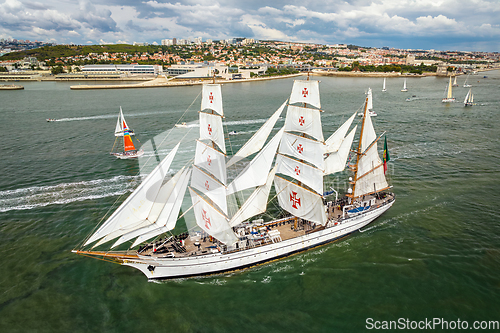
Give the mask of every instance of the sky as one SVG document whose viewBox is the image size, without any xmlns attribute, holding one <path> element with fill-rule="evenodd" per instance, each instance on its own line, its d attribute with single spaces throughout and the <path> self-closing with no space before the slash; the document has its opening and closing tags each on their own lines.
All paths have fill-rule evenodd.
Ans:
<svg viewBox="0 0 500 333">
<path fill-rule="evenodd" d="M 140 0 L 0 0 L 0 38 L 36 40 L 61 44 L 107 44 L 143 42 L 161 44 L 161 39 L 202 37 L 203 41 L 244 37 L 259 40 L 272 40 L 327 44 L 351 44 L 370 47 L 386 47 L 404 49 L 422 49 L 500 52 L 500 0 L 323 0 L 319 1 L 299 0 L 265 0 L 200 0 L 196 1 Z"/>
</svg>

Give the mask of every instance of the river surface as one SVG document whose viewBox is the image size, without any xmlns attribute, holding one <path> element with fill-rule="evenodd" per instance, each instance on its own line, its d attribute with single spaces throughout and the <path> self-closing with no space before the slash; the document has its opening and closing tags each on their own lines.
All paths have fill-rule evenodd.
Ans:
<svg viewBox="0 0 500 333">
<path fill-rule="evenodd" d="M 458 77 L 459 87 L 454 88 L 455 103 L 441 103 L 448 79 L 433 77 L 407 79 L 408 93 L 402 93 L 403 78 L 387 78 L 387 92 L 382 92 L 382 78 L 340 78 L 320 77 L 323 128 L 326 138 L 354 112 L 361 109 L 368 87 L 373 88 L 374 108 L 378 115 L 373 120 L 377 134 L 387 131 L 390 156 L 388 179 L 396 196 L 396 204 L 366 229 L 338 242 L 262 266 L 230 274 L 200 278 L 151 283 L 136 269 L 75 255 L 71 253 L 90 233 L 112 207 L 123 200 L 139 184 L 142 162 L 118 160 L 109 154 L 114 142 L 113 134 L 120 105 L 142 144 L 159 138 L 179 120 L 190 123 L 196 120 L 200 104 L 200 86 L 117 90 L 70 90 L 70 82 L 25 82 L 21 91 L 0 91 L 1 170 L 0 185 L 0 332 L 304 332 L 363 331 L 377 321 L 396 321 L 400 324 L 437 319 L 450 322 L 467 321 L 468 328 L 476 321 L 500 321 L 500 144 L 500 70 L 469 76 L 477 105 L 465 108 L 462 104 L 468 89 L 462 87 L 465 76 Z M 222 89 L 227 130 L 239 133 L 230 137 L 229 150 L 236 151 L 289 96 L 293 79 L 224 85 Z M 329 178 L 327 185 L 346 192 L 348 173 L 344 172 Z M 181 146 L 181 156 L 192 155 L 192 147 Z M 276 129 L 284 124 L 279 120 Z"/>
</svg>

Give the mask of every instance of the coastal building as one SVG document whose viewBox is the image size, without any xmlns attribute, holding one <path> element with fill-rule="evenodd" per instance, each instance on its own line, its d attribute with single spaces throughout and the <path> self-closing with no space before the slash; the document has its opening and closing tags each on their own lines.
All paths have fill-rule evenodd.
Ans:
<svg viewBox="0 0 500 333">
<path fill-rule="evenodd" d="M 103 65 L 85 65 L 80 69 L 84 73 L 90 73 L 103 74 L 116 73 L 130 75 L 155 75 L 162 74 L 163 70 L 161 65 L 150 65 L 128 64 L 124 65 L 118 64 L 107 64 Z"/>
</svg>

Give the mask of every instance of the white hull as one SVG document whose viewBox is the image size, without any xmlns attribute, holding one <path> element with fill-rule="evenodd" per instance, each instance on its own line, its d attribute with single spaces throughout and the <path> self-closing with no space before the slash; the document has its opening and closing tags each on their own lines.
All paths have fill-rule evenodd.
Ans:
<svg viewBox="0 0 500 333">
<path fill-rule="evenodd" d="M 455 102 L 455 98 L 446 98 L 442 99 L 443 104 L 444 103 L 449 102 Z"/>
<path fill-rule="evenodd" d="M 120 159 L 130 159 L 137 158 L 143 155 L 144 155 L 144 151 L 142 149 L 138 151 L 137 151 L 134 153 L 128 153 L 130 154 L 124 153 L 113 153 L 111 154 Z"/>
<path fill-rule="evenodd" d="M 390 208 L 393 204 L 394 200 L 378 208 L 372 209 L 360 214 L 344 220 L 339 224 L 321 230 L 283 241 L 230 253 L 216 253 L 190 257 L 168 258 L 145 256 L 139 256 L 139 259 L 124 260 L 122 264 L 136 268 L 142 272 L 150 279 L 163 279 L 188 277 L 217 274 L 245 268 L 287 256 L 334 241 L 360 229 L 370 223 Z"/>
</svg>

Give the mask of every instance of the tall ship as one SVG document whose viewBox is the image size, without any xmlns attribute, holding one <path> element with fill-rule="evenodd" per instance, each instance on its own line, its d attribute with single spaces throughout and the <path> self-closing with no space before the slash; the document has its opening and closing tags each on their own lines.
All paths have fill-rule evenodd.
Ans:
<svg viewBox="0 0 500 333">
<path fill-rule="evenodd" d="M 389 209 L 395 203 L 395 195 L 391 193 L 385 175 L 389 158 L 386 141 L 382 161 L 377 148 L 380 137 L 376 135 L 368 108 L 368 97 L 365 98 L 364 110 L 357 148 L 351 149 L 358 125 L 350 129 L 357 111 L 329 137 L 325 140 L 322 129 L 319 81 L 308 80 L 294 80 L 290 97 L 234 155 L 228 157 L 223 128 L 223 110 L 221 84 L 203 84 L 199 125 L 200 130 L 193 159 L 171 176 L 169 170 L 182 142 L 178 143 L 130 195 L 74 252 L 138 269 L 149 279 L 168 279 L 220 274 L 261 264 L 338 240 L 363 228 Z M 348 166 L 350 170 L 349 187 L 345 196 L 338 199 L 336 190 L 325 192 L 325 180 L 332 175 L 343 171 Z M 172 232 L 187 214 L 194 214 L 195 226 L 186 228 L 181 234 Z M 272 135 L 272 130 L 286 107 L 285 125 Z M 187 203 L 189 208 L 180 210 L 183 202 Z M 349 153 L 354 154 L 348 164 Z"/>
</svg>

